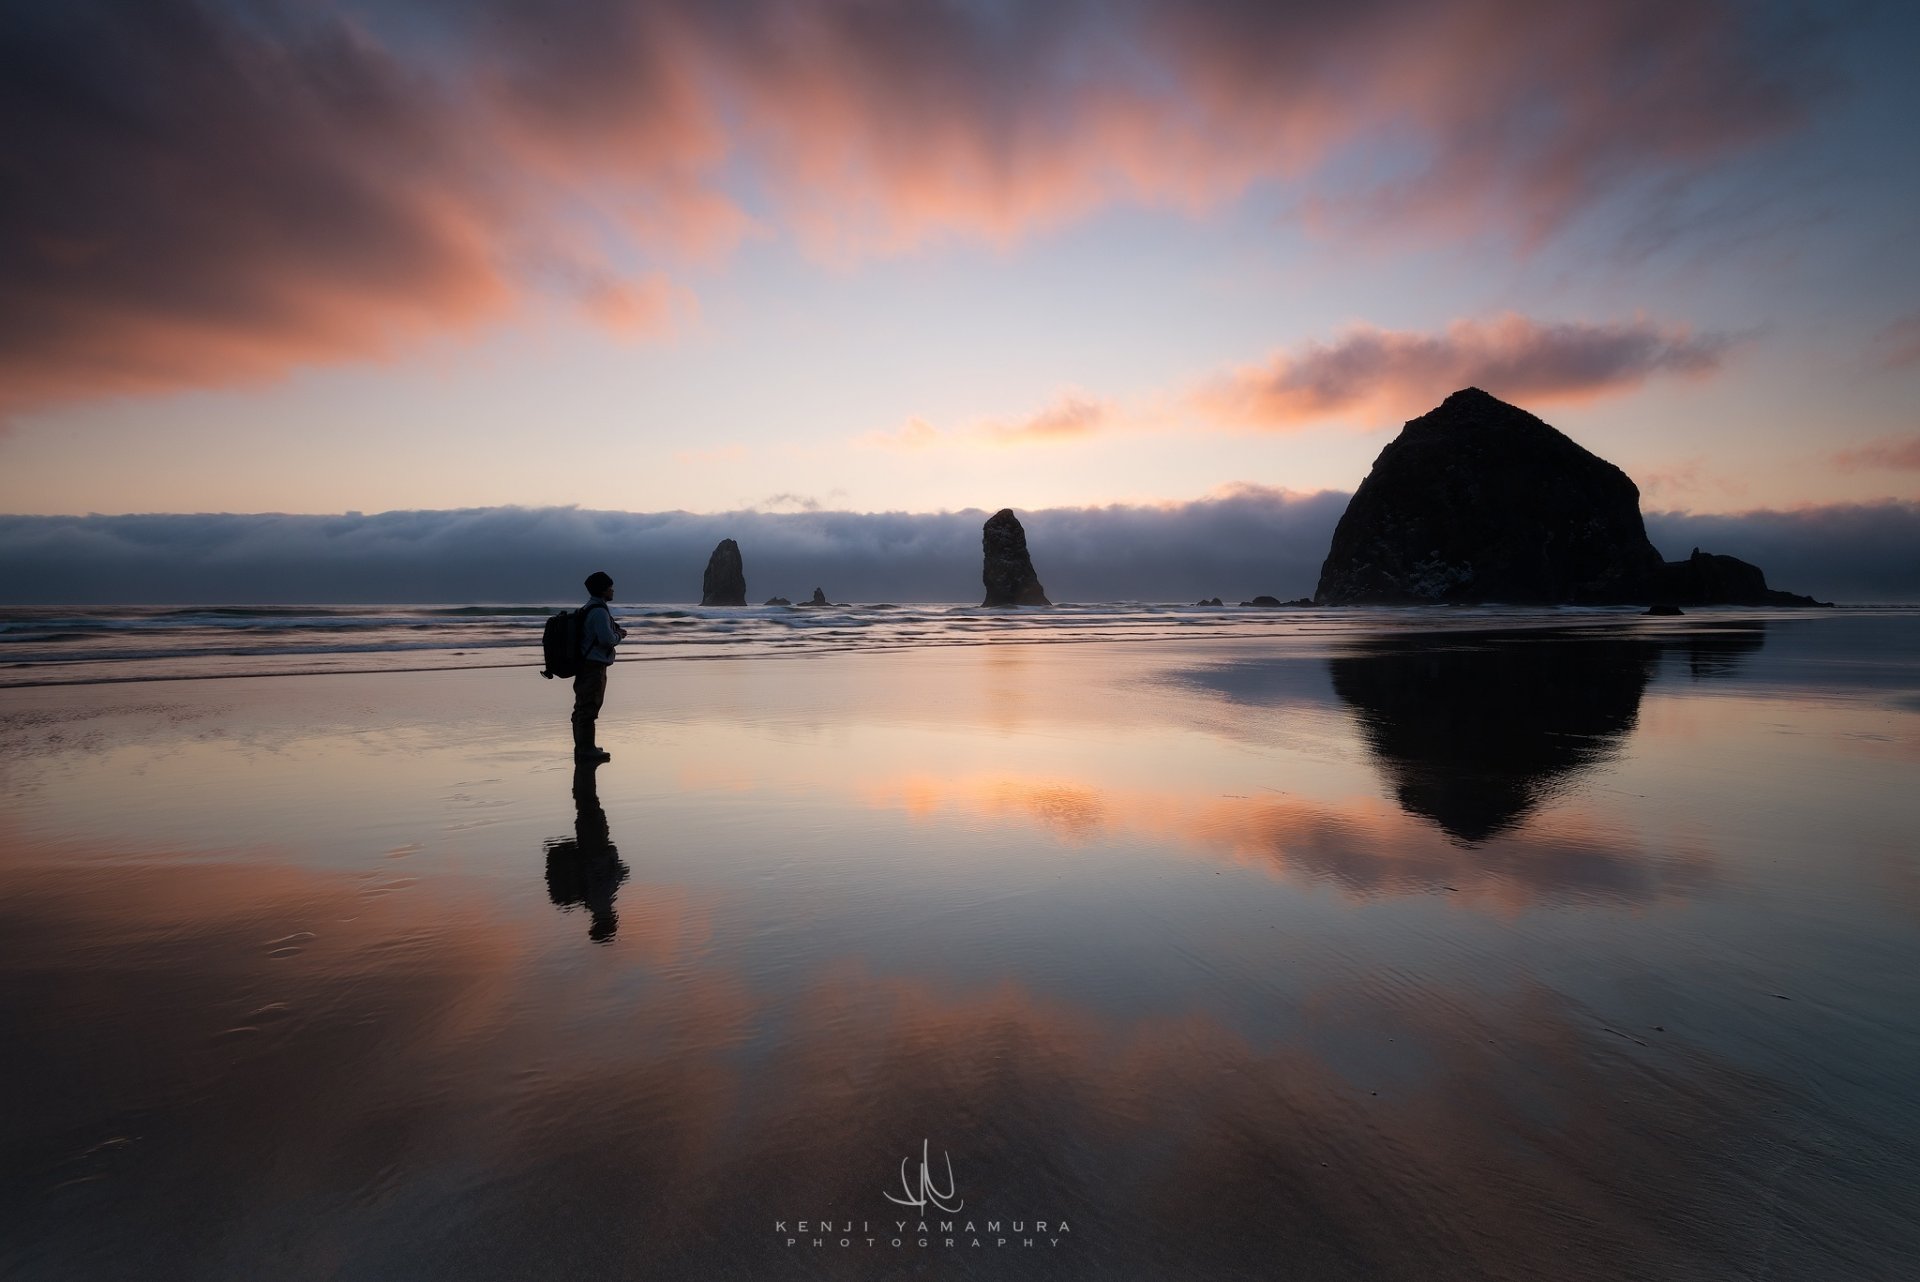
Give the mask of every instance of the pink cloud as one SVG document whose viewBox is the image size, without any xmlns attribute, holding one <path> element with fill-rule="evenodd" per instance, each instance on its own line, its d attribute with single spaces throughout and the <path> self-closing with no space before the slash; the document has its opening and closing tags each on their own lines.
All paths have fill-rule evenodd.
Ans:
<svg viewBox="0 0 1920 1282">
<path fill-rule="evenodd" d="M 1001 444 L 1023 444 L 1070 440 L 1086 437 L 1112 425 L 1117 419 L 1117 408 L 1112 403 L 1068 394 L 1027 419 L 1012 423 L 990 423 L 984 428 L 987 438 Z"/>
<path fill-rule="evenodd" d="M 1898 370 L 1920 365 L 1920 313 L 1914 313 L 1887 325 L 1877 337 L 1873 345 L 1882 369 Z"/>
<path fill-rule="evenodd" d="M 1069 392 L 1022 420 L 991 420 L 944 433 L 917 417 L 896 431 L 867 434 L 860 445 L 917 451 L 942 446 L 1018 446 L 1088 440 L 1121 428 L 1148 431 L 1197 427 L 1232 430 L 1291 431 L 1342 419 L 1378 427 L 1430 409 L 1458 388 L 1473 386 L 1532 405 L 1583 401 L 1630 391 L 1657 374 L 1704 377 L 1718 371 L 1732 340 L 1641 319 L 1618 323 L 1547 323 L 1511 313 L 1485 321 L 1461 320 L 1434 334 L 1356 326 L 1330 343 L 1311 342 L 1257 364 L 1223 371 L 1184 391 L 1135 406 Z M 1651 488 L 1689 494 L 1706 483 L 1694 461 L 1652 475 Z M 1708 478 L 1720 492 L 1738 495 L 1743 488 L 1725 478 Z"/>
<path fill-rule="evenodd" d="M 1833 465 L 1843 471 L 1920 471 L 1920 435 L 1903 438 L 1887 438 L 1848 450 L 1838 451 L 1830 456 Z"/>
<path fill-rule="evenodd" d="M 630 338 L 652 338 L 670 335 L 676 331 L 678 318 L 698 310 L 692 292 L 676 287 L 665 275 L 657 273 L 636 281 L 606 278 L 582 293 L 581 304 L 583 310 L 596 325 L 618 336 Z"/>
<path fill-rule="evenodd" d="M 1642 320 L 1617 324 L 1545 323 L 1510 313 L 1489 321 L 1460 320 L 1433 334 L 1355 327 L 1331 343 L 1312 343 L 1218 377 L 1192 395 L 1189 404 L 1203 419 L 1222 425 L 1283 431 L 1330 419 L 1392 420 L 1431 407 L 1457 388 L 1477 385 L 1499 397 L 1534 404 L 1583 400 L 1630 390 L 1657 373 L 1703 376 L 1719 368 L 1730 340 Z"/>
<path fill-rule="evenodd" d="M 1006 244 L 1118 203 L 1202 212 L 1275 182 L 1327 227 L 1373 235 L 1499 233 L 1534 242 L 1634 179 L 1683 177 L 1798 122 L 1811 93 L 1803 49 L 1769 42 L 1748 8 L 1709 0 L 1631 0 L 1569 9 L 1503 0 L 1379 0 L 1322 8 L 1206 0 L 1144 0 L 1130 7 L 751 0 L 700 6 L 586 0 L 561 7 L 505 0 L 435 10 L 433 41 L 411 24 L 383 43 L 378 12 L 350 18 L 309 5 L 270 9 L 243 22 L 212 6 L 76 1 L 9 12 L 0 41 L 0 112 L 23 124 L 0 142 L 0 168 L 34 175 L 0 211 L 0 413 L 77 397 L 256 382 L 304 365 L 391 357 L 427 336 L 499 322 L 555 288 L 622 334 L 667 333 L 664 274 L 724 260 L 747 236 L 789 234 L 820 258 L 845 261 L 963 238 Z M 592 271 L 550 270 L 558 244 L 569 262 L 618 263 L 637 284 L 608 289 Z"/>
<path fill-rule="evenodd" d="M 947 438 L 923 418 L 913 417 L 898 429 L 873 431 L 857 439 L 855 443 L 861 447 L 915 452 L 933 448 L 943 443 Z"/>
</svg>

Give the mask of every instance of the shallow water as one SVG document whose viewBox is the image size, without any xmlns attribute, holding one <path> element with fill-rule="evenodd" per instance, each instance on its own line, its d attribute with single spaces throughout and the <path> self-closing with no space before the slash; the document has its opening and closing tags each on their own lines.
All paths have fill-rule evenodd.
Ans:
<svg viewBox="0 0 1920 1282">
<path fill-rule="evenodd" d="M 541 666 L 540 632 L 554 605 L 264 606 L 0 607 L 0 687 L 216 677 Z M 614 614 L 630 631 L 621 654 L 625 661 L 757 659 L 792 654 L 845 653 L 966 645 L 1205 640 L 1370 635 L 1386 630 L 1478 629 L 1606 618 L 1633 619 L 1634 609 L 1594 608 L 1549 612 L 1503 607 L 1330 610 L 1121 602 L 1063 605 L 1045 610 L 989 609 L 954 602 L 734 608 L 619 603 Z M 1793 611 L 1771 611 L 1757 617 L 1792 617 Z"/>
<path fill-rule="evenodd" d="M 1920 829 L 1920 614 L 1894 611 L 1639 618 L 1613 612 L 1361 612 L 1187 626 L 1176 613 L 1052 621 L 1040 639 L 760 653 L 753 662 L 622 662 L 612 675 L 599 771 L 575 772 L 565 755 L 565 690 L 519 669 L 69 685 L 0 690 L 0 957 L 1 1088 L 16 1105 L 0 1153 L 0 1272 L 29 1277 L 829 1277 L 1894 1278 L 1912 1275 L 1920 1169 L 1920 874 L 1910 833 Z M 889 1202 L 918 1189 L 923 1146 L 953 1214 Z"/>
</svg>

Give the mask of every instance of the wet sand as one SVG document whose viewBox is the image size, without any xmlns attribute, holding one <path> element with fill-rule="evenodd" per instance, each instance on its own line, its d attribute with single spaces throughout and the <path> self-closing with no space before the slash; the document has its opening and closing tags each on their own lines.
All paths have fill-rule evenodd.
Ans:
<svg viewBox="0 0 1920 1282">
<path fill-rule="evenodd" d="M 567 757 L 566 691 L 523 670 L 380 673 L 0 690 L 0 1088 L 14 1105 L 0 1150 L 0 1274 L 33 1278 L 1061 1277 L 1074 1278 L 1901 1278 L 1919 1258 L 1920 1118 L 1911 1072 L 1920 1059 L 1920 950 L 1918 617 L 1507 631 L 991 647 L 617 666 L 601 735 L 614 761 L 578 772 Z M 958 1210 L 903 1208 L 925 1145 Z"/>
</svg>

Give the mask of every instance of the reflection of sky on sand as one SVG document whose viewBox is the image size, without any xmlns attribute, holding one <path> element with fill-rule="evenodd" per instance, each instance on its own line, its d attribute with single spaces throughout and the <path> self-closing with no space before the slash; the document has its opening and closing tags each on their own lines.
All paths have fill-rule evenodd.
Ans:
<svg viewBox="0 0 1920 1282">
<path fill-rule="evenodd" d="M 1567 812 L 1563 831 L 1540 836 L 1518 835 L 1479 847 L 1466 847 L 1379 798 L 1361 796 L 1333 802 L 1149 790 L 1113 794 L 1093 783 L 996 777 L 911 776 L 876 783 L 861 790 L 869 805 L 898 807 L 920 820 L 944 824 L 957 815 L 1034 823 L 1070 847 L 1097 847 L 1118 841 L 1156 840 L 1169 849 L 1227 858 L 1309 883 L 1323 879 L 1355 898 L 1442 891 L 1463 896 L 1460 902 L 1516 910 L 1544 900 L 1588 898 L 1628 905 L 1679 896 L 1711 879 L 1711 862 L 1699 851 L 1648 852 L 1628 834 L 1592 814 Z"/>
<path fill-rule="evenodd" d="M 663 974 L 636 956 L 617 969 L 565 966 L 512 905 L 465 901 L 425 926 L 394 901 L 370 906 L 348 877 L 202 864 L 134 874 L 117 904 L 70 878 L 7 885 L 0 953 L 10 972 L 76 938 L 118 940 L 82 992 L 27 983 L 10 1004 L 26 1027 L 60 1030 L 37 1048 L 74 1070 L 47 1081 L 12 1060 L 0 1084 L 35 1101 L 3 1178 L 9 1202 L 43 1212 L 14 1261 L 168 1259 L 145 1276 L 209 1276 L 230 1260 L 269 1262 L 284 1275 L 549 1276 L 590 1267 L 672 1275 L 787 1266 L 769 1229 L 781 1218 L 891 1219 L 884 1189 L 903 1146 L 935 1123 L 976 1215 L 1070 1220 L 1074 1249 L 1033 1272 L 1053 1277 L 1256 1276 L 1281 1252 L 1315 1277 L 1632 1276 L 1659 1260 L 1662 1274 L 1740 1275 L 1770 1265 L 1788 1277 L 1858 1240 L 1914 1246 L 1897 1191 L 1874 1176 L 1904 1158 L 1897 1134 L 1877 1133 L 1822 1091 L 1773 1083 L 1680 1036 L 1621 1030 L 1529 979 L 1483 995 L 1404 972 L 1316 992 L 1298 1037 L 1251 1040 L 1201 1011 L 1109 1017 L 1043 998 L 1013 979 L 972 986 L 881 973 L 856 960 L 822 961 L 767 989 L 743 983 L 722 964 Z M 272 957 L 261 928 L 302 919 L 324 926 L 299 957 Z M 802 1263 L 808 1273 L 878 1277 L 898 1264 L 863 1254 Z M 199 908 L 191 941 L 179 938 L 179 900 L 149 893 L 165 880 Z M 94 1054 L 104 1029 L 142 1048 L 138 1065 Z M 1777 1203 L 1755 1196 L 1790 1163 L 1810 1168 Z M 1006 1276 L 1007 1261 L 961 1258 L 961 1276 Z"/>
<path fill-rule="evenodd" d="M 1824 682 L 1791 628 L 1770 628 L 1762 647 L 1572 638 L 1575 675 L 1609 645 L 1626 677 L 1560 698 L 1552 659 L 1510 682 L 1524 693 L 1463 728 L 1475 680 L 1515 674 L 1498 641 L 1210 651 L 1209 662 L 1158 647 L 1057 646 L 616 670 L 590 805 L 566 759 L 562 692 L 523 674 L 459 673 L 7 692 L 0 699 L 0 1011 L 33 1053 L 0 1064 L 0 1090 L 31 1103 L 4 1149 L 3 1203 L 30 1211 L 0 1265 L 48 1273 L 58 1253 L 149 1275 L 547 1276 L 568 1273 L 883 1275 L 890 1255 L 787 1256 L 769 1231 L 776 1218 L 885 1218 L 899 1159 L 929 1134 L 982 1212 L 1074 1220 L 1073 1255 L 940 1259 L 959 1276 L 1269 1276 L 1277 1258 L 1305 1276 L 1818 1276 L 1865 1249 L 1863 1277 L 1920 1244 L 1896 1208 L 1920 1169 L 1920 1128 L 1905 1071 L 1915 1049 L 1911 767 L 1920 721 L 1896 689 Z M 554 857 L 624 866 L 610 884 Z"/>
</svg>

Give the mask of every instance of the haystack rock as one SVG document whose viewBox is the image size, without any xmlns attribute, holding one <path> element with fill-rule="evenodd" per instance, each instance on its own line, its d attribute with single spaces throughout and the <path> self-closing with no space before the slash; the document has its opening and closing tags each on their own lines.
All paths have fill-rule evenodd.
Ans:
<svg viewBox="0 0 1920 1282">
<path fill-rule="evenodd" d="M 704 574 L 702 606 L 746 606 L 746 586 L 742 559 L 737 543 L 731 538 L 721 540 L 711 555 Z"/>
<path fill-rule="evenodd" d="M 1475 387 L 1453 393 L 1439 408 L 1406 423 L 1398 437 L 1381 452 L 1338 523 L 1314 598 L 1320 604 L 1510 603 L 1515 604 L 1815 604 L 1812 599 L 1768 590 L 1758 568 L 1725 556 L 1666 564 L 1646 536 L 1637 488 L 1627 475 L 1536 417 Z"/>
<path fill-rule="evenodd" d="M 983 528 L 983 580 L 986 591 L 983 606 L 990 607 L 1018 605 L 1051 606 L 1033 567 L 1023 528 L 1011 509 L 1002 509 L 987 520 Z"/>
</svg>

